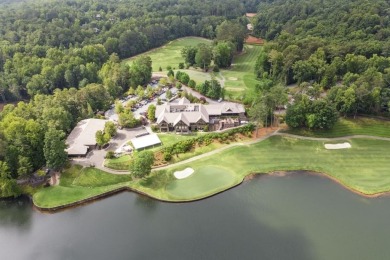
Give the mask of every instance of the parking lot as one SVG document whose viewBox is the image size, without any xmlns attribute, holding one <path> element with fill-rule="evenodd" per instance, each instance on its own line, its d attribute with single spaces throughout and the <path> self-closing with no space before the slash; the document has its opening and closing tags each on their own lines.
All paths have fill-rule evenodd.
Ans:
<svg viewBox="0 0 390 260">
<path fill-rule="evenodd" d="M 76 158 L 72 160 L 78 164 L 89 167 L 90 166 L 94 166 L 105 171 L 116 173 L 118 172 L 113 171 L 108 170 L 110 169 L 105 168 L 103 164 L 107 151 L 115 151 L 120 147 L 124 145 L 131 139 L 141 134 L 148 133 L 147 128 L 143 127 L 137 127 L 139 128 L 127 129 L 118 129 L 116 136 L 111 139 L 107 148 L 98 150 L 99 149 L 93 150 L 87 154 L 87 157 L 83 158 Z"/>
<path fill-rule="evenodd" d="M 160 93 L 156 94 L 153 98 L 154 99 L 144 99 L 135 104 L 132 110 L 133 113 L 135 118 L 139 119 L 141 116 L 146 114 L 149 106 L 152 104 L 157 105 L 157 100 L 159 99 L 162 101 L 166 100 L 166 91 L 169 89 L 166 87 L 162 89 Z M 110 109 L 105 112 L 105 116 L 108 120 L 116 122 L 118 122 L 118 116 L 115 112 L 115 109 L 114 104 Z M 132 101 L 137 101 L 138 97 L 134 95 L 130 95 L 126 97 L 120 100 L 120 102 L 124 105 L 122 106 L 126 106 L 128 102 Z M 177 89 L 175 88 L 171 88 L 170 90 L 173 96 L 177 94 Z M 150 85 L 153 87 L 157 87 L 157 85 Z"/>
</svg>

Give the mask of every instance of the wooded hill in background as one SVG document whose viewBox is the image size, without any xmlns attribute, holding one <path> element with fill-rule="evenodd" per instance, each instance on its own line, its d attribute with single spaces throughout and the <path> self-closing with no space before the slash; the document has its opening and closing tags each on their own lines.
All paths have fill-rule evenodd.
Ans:
<svg viewBox="0 0 390 260">
<path fill-rule="evenodd" d="M 302 0 L 292 1 L 271 1 L 259 4 L 259 11 L 254 20 L 254 33 L 269 40 L 258 59 L 256 69 L 259 78 L 276 82 L 281 82 L 287 85 L 297 82 L 304 89 L 300 92 L 310 93 L 311 98 L 318 99 L 325 89 L 329 101 L 336 106 L 339 112 L 346 115 L 355 115 L 359 113 L 367 113 L 382 114 L 388 112 L 390 104 L 390 2 L 379 0 L 368 1 L 364 0 L 348 0 L 344 1 L 330 0 L 312 1 Z"/>
<path fill-rule="evenodd" d="M 46 93 L 51 94 L 54 89 L 60 89 L 72 87 L 83 87 L 89 83 L 102 83 L 98 76 L 98 72 L 111 54 L 116 53 L 120 59 L 130 57 L 162 45 L 171 40 L 186 36 L 199 36 L 211 39 L 216 36 L 216 27 L 227 19 L 238 19 L 237 22 L 246 25 L 247 21 L 243 16 L 247 10 L 255 10 L 259 0 L 249 0 L 243 1 L 235 0 L 199 1 L 195 4 L 189 0 L 149 0 L 145 1 L 125 0 L 121 1 L 111 0 L 104 1 L 80 0 L 61 1 L 57 0 L 31 1 L 0 4 L 0 102 L 18 100 L 30 97 L 38 93 Z"/>
</svg>

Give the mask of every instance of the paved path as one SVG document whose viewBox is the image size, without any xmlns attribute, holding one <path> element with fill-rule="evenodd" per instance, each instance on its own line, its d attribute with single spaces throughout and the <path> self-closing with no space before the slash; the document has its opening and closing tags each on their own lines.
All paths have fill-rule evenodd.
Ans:
<svg viewBox="0 0 390 260">
<path fill-rule="evenodd" d="M 302 139 L 306 140 L 321 141 L 342 140 L 356 138 L 361 138 L 377 140 L 390 141 L 390 138 L 373 136 L 359 135 L 353 135 L 341 137 L 329 138 L 325 138 L 309 137 L 296 135 L 285 133 L 280 133 L 279 130 L 281 129 L 277 129 L 277 130 L 262 137 L 255 140 L 245 142 L 235 143 L 219 148 L 210 152 L 206 153 L 190 158 L 186 160 L 165 166 L 152 169 L 152 171 L 155 171 L 172 168 L 198 160 L 218 153 L 236 146 L 248 146 L 265 140 L 272 136 L 286 136 L 294 138 Z M 104 171 L 114 174 L 129 174 L 129 171 L 124 171 L 114 170 L 107 168 L 103 164 L 97 165 L 95 167 Z"/>
<path fill-rule="evenodd" d="M 186 160 L 182 161 L 176 163 L 161 167 L 152 169 L 152 171 L 154 171 L 166 169 L 175 167 L 179 165 L 185 164 L 191 162 L 201 159 L 223 151 L 231 148 L 237 146 L 248 146 L 262 141 L 276 134 L 279 130 L 279 129 L 263 137 L 259 138 L 258 139 L 245 142 L 235 143 L 219 148 L 210 152 L 206 153 L 190 158 Z"/>
<path fill-rule="evenodd" d="M 280 133 L 279 129 L 265 136 L 255 140 L 243 143 L 234 143 L 230 145 L 223 147 L 201 155 L 193 157 L 189 159 L 162 167 L 156 168 L 151 171 L 153 171 L 171 168 L 197 160 L 201 159 L 231 148 L 231 147 L 254 144 L 262 141 L 272 136 L 278 135 L 281 136 L 287 136 L 300 139 L 319 141 L 342 140 L 354 138 L 364 138 L 368 139 L 379 140 L 390 141 L 390 138 L 382 137 L 371 136 L 359 135 L 353 135 L 341 137 L 329 138 L 324 138 L 308 137 L 290 134 L 284 133 Z"/>
<path fill-rule="evenodd" d="M 94 165 L 95 168 L 114 174 L 129 174 L 129 171 L 119 171 L 110 169 L 104 166 L 104 162 L 107 151 L 114 151 L 127 142 L 138 135 L 148 132 L 148 129 L 142 126 L 137 128 L 127 129 L 118 129 L 115 137 L 110 140 L 110 145 L 106 149 L 94 150 L 88 153 L 86 158 L 75 158 L 71 160 L 72 163 L 81 165 L 87 167 Z"/>
</svg>

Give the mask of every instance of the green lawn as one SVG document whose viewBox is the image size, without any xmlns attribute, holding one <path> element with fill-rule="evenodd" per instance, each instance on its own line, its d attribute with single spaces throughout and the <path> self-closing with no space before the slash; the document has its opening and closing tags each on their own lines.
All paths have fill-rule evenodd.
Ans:
<svg viewBox="0 0 390 260">
<path fill-rule="evenodd" d="M 375 119 L 361 117 L 354 119 L 348 118 L 350 119 L 340 118 L 332 130 L 318 130 L 296 129 L 289 129 L 283 132 L 298 135 L 316 137 L 339 137 L 351 135 L 367 135 L 383 137 L 390 137 L 390 121 L 386 121 Z"/>
<path fill-rule="evenodd" d="M 168 146 L 172 145 L 177 142 L 193 138 L 195 138 L 203 133 L 194 133 L 182 135 L 181 134 L 167 133 L 159 133 L 158 136 L 160 139 L 162 143 L 162 146 Z"/>
<path fill-rule="evenodd" d="M 256 60 L 262 47 L 254 45 L 244 45 L 244 52 L 234 57 L 231 68 L 227 69 L 222 69 L 220 73 L 204 72 L 200 69 L 193 68 L 181 70 L 189 74 L 190 78 L 199 83 L 209 80 L 214 76 L 219 80 L 225 79 L 226 99 L 232 99 L 237 100 L 241 99 L 244 94 L 253 90 L 259 81 L 256 78 L 254 71 Z M 162 74 L 166 74 L 166 68 L 168 65 L 176 69 L 175 73 L 178 69 L 178 64 L 184 61 L 181 55 L 181 50 L 186 46 L 195 46 L 201 43 L 211 43 L 211 41 L 207 39 L 196 37 L 185 37 L 173 41 L 163 46 L 141 54 L 151 56 L 152 62 L 153 72 L 158 72 L 160 65 L 163 71 Z M 130 64 L 139 56 L 135 56 L 123 61 Z"/>
<path fill-rule="evenodd" d="M 224 69 L 221 70 L 222 75 L 225 77 L 225 84 L 226 94 L 227 98 L 234 99 L 240 99 L 243 94 L 254 89 L 258 81 L 254 72 L 256 60 L 260 53 L 262 46 L 250 45 L 244 45 L 244 53 L 235 57 L 232 64 L 231 68 L 226 70 Z"/>
<path fill-rule="evenodd" d="M 234 147 L 217 154 L 204 159 L 199 160 L 186 165 L 181 165 L 179 170 L 188 167 L 192 167 L 195 171 L 194 175 L 201 168 L 206 166 L 215 167 L 224 167 L 235 173 L 241 179 L 251 173 L 265 173 L 280 170 L 309 170 L 326 173 L 330 176 L 335 178 L 348 187 L 367 194 L 373 194 L 388 191 L 390 191 L 390 142 L 386 141 L 365 139 L 352 139 L 346 140 L 352 144 L 352 149 L 330 150 L 325 150 L 323 141 L 311 141 L 279 136 L 274 136 L 262 142 L 249 146 Z M 175 169 L 169 171 L 174 173 Z"/>
<path fill-rule="evenodd" d="M 207 196 L 211 193 L 216 193 L 225 190 L 240 181 L 237 175 L 232 172 L 227 168 L 212 166 L 205 166 L 199 167 L 196 171 L 196 173 L 184 179 L 174 180 L 169 183 L 166 188 L 167 193 L 172 199 L 187 200 L 185 199 L 192 200 L 198 198 L 202 198 Z"/>
<path fill-rule="evenodd" d="M 72 166 L 64 171 L 61 175 L 60 184 L 57 186 L 47 188 L 43 188 L 33 195 L 33 201 L 35 205 L 46 208 L 55 207 L 72 203 L 104 193 L 122 187 L 127 186 L 131 179 L 130 175 L 113 175 L 94 168 L 83 168 L 80 166 Z"/>
<path fill-rule="evenodd" d="M 244 177 L 252 173 L 264 173 L 283 170 L 310 170 L 324 173 L 337 180 L 347 187 L 366 194 L 373 194 L 390 191 L 390 141 L 363 139 L 346 139 L 339 142 L 348 141 L 353 147 L 349 149 L 329 150 L 324 149 L 325 141 L 315 141 L 279 136 L 273 136 L 257 144 L 236 146 L 211 156 L 167 170 L 154 171 L 148 178 L 130 181 L 130 175 L 112 175 L 93 168 L 82 169 L 74 166 L 62 175 L 60 185 L 55 187 L 43 188 L 33 195 L 33 200 L 36 205 L 42 207 L 53 207 L 70 203 L 122 187 L 129 187 L 158 199 L 170 201 L 186 201 L 206 197 L 227 189 L 241 182 Z M 186 179 L 176 180 L 172 173 L 190 166 L 194 169 L 195 173 Z"/>
<path fill-rule="evenodd" d="M 116 170 L 125 170 L 129 169 L 129 165 L 132 157 L 130 156 L 132 155 L 124 155 L 117 158 L 110 159 L 106 159 L 104 163 L 105 167 Z"/>
<path fill-rule="evenodd" d="M 197 137 L 197 136 L 202 133 L 198 133 L 182 135 L 170 133 L 160 133 L 158 135 L 163 145 L 150 148 L 148 148 L 148 150 L 155 151 L 161 149 L 165 146 L 169 146 L 179 141 Z M 116 170 L 125 170 L 129 169 L 129 165 L 131 161 L 131 155 L 124 155 L 122 156 L 117 158 L 111 159 L 106 159 L 105 162 L 105 167 Z"/>
<path fill-rule="evenodd" d="M 166 67 L 170 66 L 173 68 L 178 68 L 179 63 L 184 62 L 184 60 L 181 55 L 181 51 L 184 47 L 189 46 L 196 46 L 200 43 L 211 43 L 211 41 L 207 39 L 203 38 L 195 37 L 185 37 L 170 42 L 162 47 L 151 50 L 140 55 L 147 55 L 151 57 L 152 61 L 153 71 L 155 72 L 159 71 L 160 65 L 164 71 L 166 71 Z M 123 61 L 131 64 L 132 62 L 138 55 L 125 60 Z"/>
</svg>

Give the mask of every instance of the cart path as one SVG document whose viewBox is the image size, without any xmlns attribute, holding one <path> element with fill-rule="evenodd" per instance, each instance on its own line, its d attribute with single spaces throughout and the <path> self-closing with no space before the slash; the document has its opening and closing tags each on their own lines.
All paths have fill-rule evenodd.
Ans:
<svg viewBox="0 0 390 260">
<path fill-rule="evenodd" d="M 279 132 L 280 128 L 260 138 L 253 140 L 245 142 L 234 143 L 200 155 L 191 158 L 172 164 L 152 169 L 152 171 L 156 171 L 161 170 L 173 168 L 178 166 L 192 162 L 218 153 L 236 146 L 247 146 L 264 141 L 265 140 L 272 136 L 284 136 L 289 137 L 306 140 L 319 141 L 324 141 L 341 140 L 357 138 L 369 139 L 378 140 L 389 141 L 390 143 L 390 138 L 373 136 L 363 135 L 352 135 L 340 137 L 329 138 L 325 138 L 309 137 Z M 129 171 L 125 171 L 113 170 L 106 167 L 102 164 L 103 165 L 95 167 L 105 171 L 114 174 L 129 174 Z"/>
<path fill-rule="evenodd" d="M 219 148 L 213 151 L 200 155 L 191 158 L 183 161 L 168 165 L 163 167 L 155 168 L 151 171 L 154 171 L 172 168 L 180 165 L 192 162 L 197 160 L 220 152 L 231 148 L 236 146 L 249 145 L 257 143 L 276 135 L 281 136 L 285 136 L 300 139 L 318 141 L 344 140 L 346 139 L 359 138 L 378 140 L 390 141 L 390 138 L 382 137 L 371 136 L 361 135 L 353 135 L 341 137 L 329 138 L 324 138 L 308 137 L 290 134 L 284 133 L 280 133 L 279 129 L 265 136 L 255 140 L 247 142 L 237 143 L 232 144 L 224 147 Z"/>
</svg>

